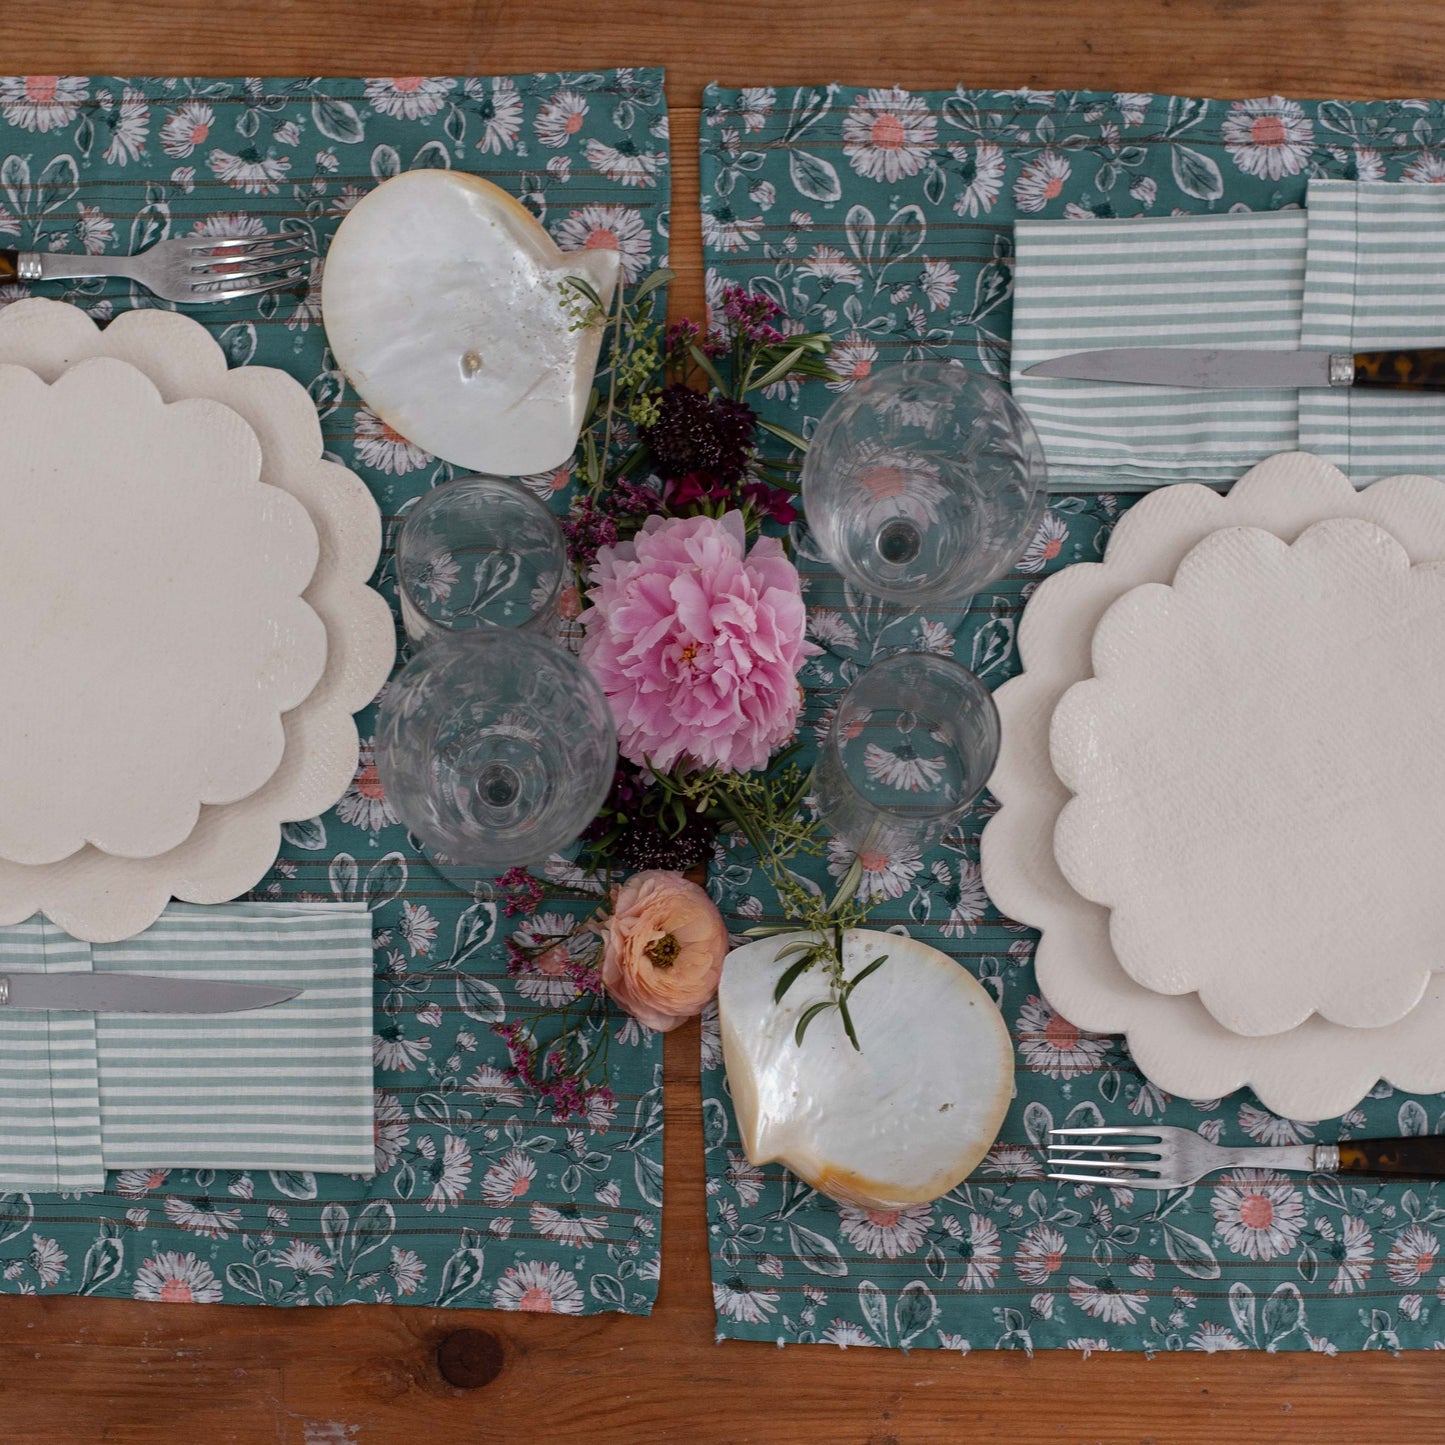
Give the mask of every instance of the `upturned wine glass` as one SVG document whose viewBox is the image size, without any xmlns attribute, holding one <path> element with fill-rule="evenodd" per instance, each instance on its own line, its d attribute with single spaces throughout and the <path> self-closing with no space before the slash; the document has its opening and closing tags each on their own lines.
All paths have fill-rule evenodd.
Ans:
<svg viewBox="0 0 1445 1445">
<path fill-rule="evenodd" d="M 1036 531 L 1044 508 L 1047 473 L 1042 446 L 1027 416 L 997 382 L 951 363 L 920 359 L 878 370 L 829 407 L 815 433 L 803 463 L 801 489 L 808 526 L 824 554 L 850 582 L 868 593 L 918 609 L 966 597 L 1005 574 Z"/>
<path fill-rule="evenodd" d="M 540 861 L 574 841 L 596 814 L 608 792 L 616 765 L 616 732 L 607 700 L 591 675 L 564 649 L 514 629 L 487 628 L 443 638 L 422 649 L 389 684 L 380 707 L 376 732 L 376 762 L 385 793 L 397 815 L 434 855 L 469 872 L 486 873 Z"/>
</svg>

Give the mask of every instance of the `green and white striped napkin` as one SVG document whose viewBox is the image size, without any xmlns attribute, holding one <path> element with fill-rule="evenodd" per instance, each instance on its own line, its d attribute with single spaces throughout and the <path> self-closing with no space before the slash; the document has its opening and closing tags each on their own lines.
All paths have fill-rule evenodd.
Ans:
<svg viewBox="0 0 1445 1445">
<path fill-rule="evenodd" d="M 0 966 L 8 970 L 136 972 L 221 981 L 300 984 L 300 997 L 264 1010 L 209 1016 L 97 1015 L 31 1011 L 0 1011 L 0 1109 L 8 1124 L 0 1133 L 0 1188 L 99 1190 L 107 1169 L 154 1167 L 299 1170 L 369 1175 L 373 1169 L 371 916 L 362 903 L 238 904 L 211 906 L 172 904 L 152 928 L 126 942 L 86 946 L 39 918 L 0 931 Z"/>
<path fill-rule="evenodd" d="M 1341 350 L 1445 342 L 1445 271 L 1436 263 L 1440 237 L 1445 231 L 1445 188 L 1393 182 L 1310 181 L 1306 209 L 1182 218 L 1017 222 L 1012 388 L 1041 434 L 1056 491 L 1133 491 L 1177 481 L 1228 484 L 1249 466 L 1278 451 L 1302 449 L 1327 457 L 1361 485 L 1396 471 L 1440 471 L 1445 415 L 1442 399 L 1375 392 L 1269 390 L 1203 391 L 1025 377 L 1022 372 L 1037 361 L 1074 351 L 1119 346 L 1181 346 L 1278 349 L 1317 347 Z"/>
</svg>

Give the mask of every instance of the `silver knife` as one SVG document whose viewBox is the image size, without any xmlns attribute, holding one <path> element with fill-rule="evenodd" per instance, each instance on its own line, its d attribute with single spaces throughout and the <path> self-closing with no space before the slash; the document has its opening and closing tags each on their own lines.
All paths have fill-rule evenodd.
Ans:
<svg viewBox="0 0 1445 1445">
<path fill-rule="evenodd" d="M 220 1014 L 264 1008 L 292 999 L 305 991 L 300 988 L 235 983 L 155 975 L 108 972 L 52 973 L 16 972 L 0 975 L 0 1008 L 108 1013 L 189 1014 Z"/>
<path fill-rule="evenodd" d="M 1053 358 L 1026 368 L 1023 375 L 1198 389 L 1293 389 L 1332 387 L 1418 391 L 1445 391 L 1445 348 L 1423 348 L 1352 353 L 1323 350 L 1257 350 L 1148 347 L 1085 351 Z"/>
</svg>

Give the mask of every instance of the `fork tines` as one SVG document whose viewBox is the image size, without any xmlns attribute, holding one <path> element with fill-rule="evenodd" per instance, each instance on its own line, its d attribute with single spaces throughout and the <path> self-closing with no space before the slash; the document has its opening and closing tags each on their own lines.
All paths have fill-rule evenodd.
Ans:
<svg viewBox="0 0 1445 1445">
<path fill-rule="evenodd" d="M 305 264 L 310 254 L 310 244 L 302 235 L 268 234 L 254 237 L 187 237 L 189 284 L 195 294 L 222 297 L 263 293 L 299 284 L 305 279 Z"/>
<path fill-rule="evenodd" d="M 1052 1128 L 1048 1149 L 1049 1179 L 1058 1181 L 1139 1187 L 1158 1187 L 1164 1140 L 1156 1131 L 1146 1128 L 1111 1127 Z M 1106 1172 L 1090 1173 L 1067 1172 L 1073 1165 Z M 1118 1158 L 1123 1155 L 1145 1157 L 1139 1158 Z M 1140 1142 L 1124 1143 L 1125 1138 Z"/>
</svg>

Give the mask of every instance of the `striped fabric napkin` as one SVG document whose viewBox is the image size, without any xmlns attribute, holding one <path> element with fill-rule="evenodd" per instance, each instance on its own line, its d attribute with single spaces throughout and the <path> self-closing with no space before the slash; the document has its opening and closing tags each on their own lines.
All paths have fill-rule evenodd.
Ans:
<svg viewBox="0 0 1445 1445">
<path fill-rule="evenodd" d="M 77 1191 L 101 1189 L 106 1169 L 155 1167 L 294 1170 L 370 1175 L 373 1169 L 371 916 L 363 903 L 235 904 L 213 906 L 172 904 L 149 931 L 119 944 L 80 944 L 41 918 L 0 930 L 0 967 L 10 971 L 117 971 L 225 981 L 299 984 L 305 991 L 296 999 L 265 1009 L 222 1016 L 103 1015 L 0 1010 L 0 1188 Z"/>
<path fill-rule="evenodd" d="M 1132 491 L 1181 480 L 1223 485 L 1266 456 L 1293 448 L 1313 451 L 1340 466 L 1359 485 L 1399 471 L 1438 471 L 1445 404 L 1438 398 L 1290 390 L 1197 391 L 1026 377 L 1022 372 L 1035 362 L 1073 351 L 1120 346 L 1178 346 L 1289 349 L 1305 346 L 1341 350 L 1445 342 L 1445 271 L 1435 260 L 1445 220 L 1445 188 L 1390 182 L 1310 181 L 1305 210 L 1181 217 L 1017 223 L 1012 387 L 1040 433 L 1056 491 Z"/>
</svg>

